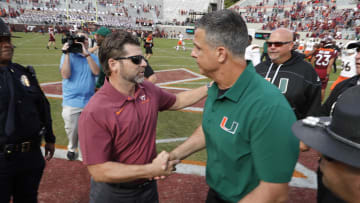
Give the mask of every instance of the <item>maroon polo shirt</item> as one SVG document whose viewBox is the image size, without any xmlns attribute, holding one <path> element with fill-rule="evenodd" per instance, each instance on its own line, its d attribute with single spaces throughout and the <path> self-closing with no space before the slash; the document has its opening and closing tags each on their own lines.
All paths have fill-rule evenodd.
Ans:
<svg viewBox="0 0 360 203">
<path fill-rule="evenodd" d="M 156 156 L 156 128 L 158 112 L 169 108 L 176 102 L 176 96 L 163 90 L 149 82 L 145 81 L 141 84 L 138 84 L 135 93 L 133 97 L 123 95 L 119 92 L 105 79 L 104 86 L 92 97 L 79 118 L 78 131 L 81 150 L 83 157 L 83 163 L 86 165 L 92 165 L 112 161 L 128 164 L 142 164 L 151 163 Z"/>
</svg>

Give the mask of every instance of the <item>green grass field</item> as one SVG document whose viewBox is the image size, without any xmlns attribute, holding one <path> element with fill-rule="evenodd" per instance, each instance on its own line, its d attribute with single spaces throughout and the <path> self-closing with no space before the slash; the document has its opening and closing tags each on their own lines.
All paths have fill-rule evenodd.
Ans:
<svg viewBox="0 0 360 203">
<path fill-rule="evenodd" d="M 48 38 L 47 34 L 43 35 L 38 33 L 12 33 L 23 38 L 13 38 L 13 43 L 16 47 L 13 62 L 21 64 L 25 66 L 30 65 L 34 67 L 36 71 L 38 79 L 40 83 L 47 82 L 61 81 L 62 79 L 59 71 L 59 67 L 61 52 L 60 35 L 56 35 L 57 50 L 51 48 L 50 50 L 46 49 Z M 190 55 L 193 42 L 185 40 L 187 51 L 175 51 L 177 40 L 163 39 L 154 39 L 155 46 L 153 47 L 154 54 L 150 60 L 150 63 L 154 70 L 159 70 L 181 68 L 186 68 L 199 73 L 195 60 Z M 157 132 L 157 139 L 172 138 L 189 137 L 192 133 L 201 122 L 202 113 L 196 113 L 176 111 L 166 111 L 159 113 Z M 62 106 L 61 105 L 62 100 L 56 99 L 49 99 L 51 106 L 54 132 L 57 138 L 57 144 L 67 146 L 67 138 L 64 129 L 64 124 L 61 115 Z M 190 83 L 185 83 L 173 85 L 177 87 L 194 88 L 210 81 L 205 79 Z M 157 144 L 158 151 L 165 150 L 170 151 L 182 142 L 173 142 L 175 143 Z M 204 150 L 188 158 L 189 160 L 202 161 L 206 161 L 206 151 Z M 330 81 L 335 81 L 340 71 L 330 76 Z M 329 83 L 328 88 L 333 84 Z"/>
</svg>

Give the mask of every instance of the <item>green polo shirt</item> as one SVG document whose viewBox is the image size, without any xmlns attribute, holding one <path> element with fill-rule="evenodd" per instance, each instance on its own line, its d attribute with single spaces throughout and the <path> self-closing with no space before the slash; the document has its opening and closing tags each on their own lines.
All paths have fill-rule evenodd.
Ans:
<svg viewBox="0 0 360 203">
<path fill-rule="evenodd" d="M 297 120 L 290 106 L 285 98 L 276 87 L 257 74 L 254 68 L 249 65 L 244 71 L 233 86 L 228 90 L 222 96 L 218 97 L 218 87 L 216 83 L 208 90 L 208 97 L 205 104 L 203 118 L 203 129 L 205 134 L 208 157 L 206 171 L 206 180 L 209 186 L 213 189 L 220 195 L 222 199 L 232 202 L 237 202 L 259 185 L 260 180 L 273 183 L 285 183 L 290 181 L 298 158 L 299 150 L 299 140 L 292 134 L 291 126 Z"/>
<path fill-rule="evenodd" d="M 267 53 L 268 51 L 268 46 L 266 42 L 266 40 L 263 45 L 263 53 Z"/>
</svg>

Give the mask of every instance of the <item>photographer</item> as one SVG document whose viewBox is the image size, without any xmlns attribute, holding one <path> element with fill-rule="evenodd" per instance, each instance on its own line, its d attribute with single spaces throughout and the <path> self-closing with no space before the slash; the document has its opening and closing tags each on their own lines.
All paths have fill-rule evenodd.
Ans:
<svg viewBox="0 0 360 203">
<path fill-rule="evenodd" d="M 63 79 L 62 83 L 63 97 L 63 108 L 62 115 L 65 125 L 65 130 L 69 140 L 67 158 L 72 161 L 76 159 L 75 152 L 78 147 L 78 136 L 77 132 L 78 120 L 81 112 L 93 94 L 95 89 L 95 76 L 99 74 L 100 71 L 99 66 L 99 61 L 97 56 L 88 52 L 88 35 L 79 30 L 75 36 L 67 35 L 65 44 L 64 44 L 62 49 L 63 53 L 60 65 L 60 71 Z M 79 158 L 81 161 L 81 154 L 79 150 Z"/>
</svg>

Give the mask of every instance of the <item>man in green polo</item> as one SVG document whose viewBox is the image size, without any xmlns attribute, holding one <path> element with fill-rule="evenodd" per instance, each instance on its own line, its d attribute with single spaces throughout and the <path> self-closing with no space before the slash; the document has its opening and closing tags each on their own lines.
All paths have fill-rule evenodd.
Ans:
<svg viewBox="0 0 360 203">
<path fill-rule="evenodd" d="M 206 147 L 208 156 L 206 171 L 206 181 L 210 188 L 208 194 L 206 202 L 285 202 L 288 198 L 288 183 L 291 179 L 299 152 L 299 140 L 292 134 L 291 127 L 296 120 L 294 113 L 285 98 L 277 88 L 257 74 L 251 64 L 247 66 L 244 57 L 245 49 L 248 44 L 248 34 L 246 25 L 241 16 L 229 10 L 224 10 L 210 13 L 200 19 L 196 27 L 195 37 L 193 41 L 194 47 L 190 56 L 195 58 L 201 73 L 215 81 L 208 91 L 208 97 L 205 104 L 203 116 L 203 123 L 190 138 L 170 153 L 170 160 L 177 159 L 183 159 L 193 153 Z"/>
<path fill-rule="evenodd" d="M 112 33 L 108 28 L 104 27 L 100 27 L 97 31 L 93 32 L 96 43 L 96 44 L 87 50 L 91 53 L 93 53 L 98 56 L 99 48 L 102 42 L 104 41 L 105 37 Z M 100 72 L 97 79 L 96 84 L 96 89 L 98 89 L 103 86 L 105 78 L 105 75 L 101 66 Z"/>
<path fill-rule="evenodd" d="M 260 62 L 269 60 L 270 59 L 268 53 L 268 46 L 266 42 L 266 41 L 269 37 L 267 36 L 264 38 L 265 42 L 263 44 L 263 52 L 260 58 Z"/>
</svg>

